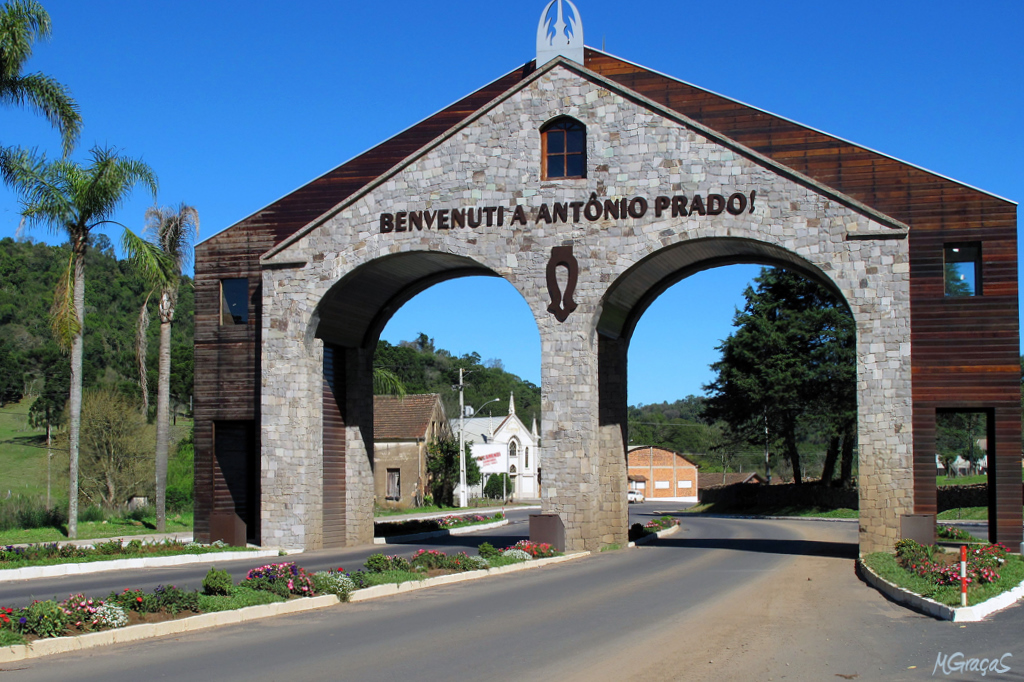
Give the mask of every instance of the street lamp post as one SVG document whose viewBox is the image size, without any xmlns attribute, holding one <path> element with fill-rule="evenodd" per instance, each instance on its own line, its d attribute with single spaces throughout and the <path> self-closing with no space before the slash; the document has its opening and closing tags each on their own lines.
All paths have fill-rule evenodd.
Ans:
<svg viewBox="0 0 1024 682">
<path fill-rule="evenodd" d="M 459 434 L 459 456 L 460 468 L 459 491 L 459 504 L 460 508 L 464 508 L 468 507 L 468 487 L 467 483 L 464 435 L 465 414 L 464 395 L 464 369 L 460 368 L 459 383 L 457 387 L 459 391 L 460 423 Z M 485 406 L 491 403 L 499 400 L 499 397 L 488 401 L 475 410 L 472 416 L 475 417 L 478 412 Z"/>
</svg>

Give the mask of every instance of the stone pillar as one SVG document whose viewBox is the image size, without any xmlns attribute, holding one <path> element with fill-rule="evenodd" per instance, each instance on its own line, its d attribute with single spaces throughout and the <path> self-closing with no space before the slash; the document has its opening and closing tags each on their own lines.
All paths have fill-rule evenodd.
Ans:
<svg viewBox="0 0 1024 682">
<path fill-rule="evenodd" d="M 270 303 L 263 318 L 263 335 L 261 380 L 260 443 L 260 540 L 262 545 L 294 549 L 318 549 L 322 543 L 322 348 L 322 342 L 305 336 L 306 325 L 291 322 L 298 317 L 294 311 L 273 305 L 285 297 L 265 297 Z"/>
<path fill-rule="evenodd" d="M 597 522 L 600 544 L 617 544 L 624 547 L 628 544 L 627 451 L 628 440 L 627 365 L 628 344 L 622 339 L 612 339 L 598 335 L 599 421 L 600 485 L 601 491 L 597 512 Z"/>
<path fill-rule="evenodd" d="M 900 535 L 901 516 L 914 511 L 912 445 L 913 424 L 911 389 L 909 290 L 905 261 L 896 260 L 887 291 L 864 287 L 850 303 L 857 325 L 859 485 L 860 527 L 860 554 L 892 550 Z"/>
<path fill-rule="evenodd" d="M 542 385 L 543 463 L 544 468 L 542 501 L 544 513 L 558 513 L 566 528 L 566 551 L 599 550 L 601 533 L 597 525 L 599 498 L 603 493 L 600 483 L 599 468 L 600 454 L 597 447 L 598 414 L 597 355 L 594 346 L 596 333 L 588 327 L 591 317 L 583 313 L 583 305 L 560 324 L 549 314 L 539 326 L 542 351 L 541 381 Z"/>
<path fill-rule="evenodd" d="M 373 349 L 359 348 L 345 348 L 346 366 L 347 432 L 346 455 L 346 546 L 373 544 L 373 520 L 374 482 L 373 447 Z"/>
<path fill-rule="evenodd" d="M 550 317 L 540 325 L 542 349 L 542 406 L 544 478 L 542 499 L 545 513 L 559 513 L 566 528 L 566 547 L 568 551 L 595 550 L 610 544 L 625 545 L 628 541 L 625 447 L 626 401 L 626 343 L 599 336 L 590 326 L 592 318 L 584 313 L 582 305 L 561 324 Z"/>
</svg>

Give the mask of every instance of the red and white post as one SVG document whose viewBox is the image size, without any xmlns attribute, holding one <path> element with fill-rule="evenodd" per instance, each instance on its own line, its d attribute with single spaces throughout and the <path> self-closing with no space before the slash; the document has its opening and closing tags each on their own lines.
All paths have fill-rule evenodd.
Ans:
<svg viewBox="0 0 1024 682">
<path fill-rule="evenodd" d="M 965 607 L 968 605 L 967 594 L 967 572 L 966 568 L 967 564 L 967 549 L 966 545 L 962 545 L 960 555 L 960 566 L 961 588 L 961 606 Z"/>
</svg>

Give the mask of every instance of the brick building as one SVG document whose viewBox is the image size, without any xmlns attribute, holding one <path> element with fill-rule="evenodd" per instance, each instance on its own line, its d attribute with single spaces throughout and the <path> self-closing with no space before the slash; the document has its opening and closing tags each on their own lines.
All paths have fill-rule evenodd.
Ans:
<svg viewBox="0 0 1024 682">
<path fill-rule="evenodd" d="M 654 499 L 670 501 L 698 502 L 698 466 L 680 454 L 661 447 L 643 446 L 631 449 L 628 453 L 627 474 L 629 481 L 629 488 L 641 491 L 647 499 Z"/>
</svg>

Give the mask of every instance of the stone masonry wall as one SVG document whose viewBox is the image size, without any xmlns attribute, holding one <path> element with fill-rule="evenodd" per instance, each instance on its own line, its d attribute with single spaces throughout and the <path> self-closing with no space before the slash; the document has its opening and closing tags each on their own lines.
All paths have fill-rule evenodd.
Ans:
<svg viewBox="0 0 1024 682">
<path fill-rule="evenodd" d="M 890 548 L 897 535 L 900 514 L 912 511 L 910 392 L 909 273 L 906 239 L 848 239 L 848 233 L 881 233 L 889 229 L 812 185 L 779 174 L 774 167 L 690 128 L 660 111 L 645 107 L 558 64 L 545 71 L 392 174 L 326 216 L 267 260 L 305 265 L 264 270 L 263 421 L 263 539 L 313 549 L 319 541 L 317 481 L 307 473 L 317 469 L 320 455 L 319 341 L 313 339 L 323 296 L 345 275 L 384 256 L 397 253 L 442 252 L 467 257 L 506 279 L 522 294 L 534 313 L 542 348 L 543 499 L 546 510 L 560 514 L 566 526 L 568 549 L 593 549 L 626 538 L 624 419 L 627 339 L 609 339 L 596 332 L 608 289 L 633 265 L 664 248 L 684 243 L 698 250 L 705 239 L 729 240 L 741 252 L 752 244 L 768 244 L 792 255 L 832 282 L 848 302 L 857 322 L 862 552 Z M 570 115 L 587 125 L 588 178 L 551 181 L 540 180 L 540 127 L 558 115 Z M 380 233 L 381 212 L 466 208 L 479 206 L 505 206 L 505 226 Z M 639 218 L 536 222 L 541 203 L 588 201 L 593 192 L 600 200 L 643 196 L 652 208 Z M 654 216 L 655 196 L 758 193 L 754 211 L 735 215 Z M 574 297 L 578 308 L 562 323 L 549 313 L 546 270 L 552 247 L 571 245 L 581 270 Z M 366 430 L 352 427 L 348 453 L 366 463 L 348 468 L 350 492 L 362 476 L 371 495 L 356 494 L 349 511 L 372 514 L 372 454 L 363 446 Z M 519 204 L 527 209 L 528 225 L 508 225 L 511 210 Z M 350 401 L 370 402 L 370 383 L 364 379 Z"/>
</svg>

